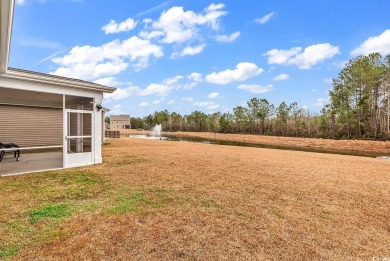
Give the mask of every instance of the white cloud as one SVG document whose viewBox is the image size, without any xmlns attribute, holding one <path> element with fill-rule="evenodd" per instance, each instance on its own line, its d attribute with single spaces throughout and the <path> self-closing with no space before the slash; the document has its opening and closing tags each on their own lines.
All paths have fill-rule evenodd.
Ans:
<svg viewBox="0 0 390 261">
<path fill-rule="evenodd" d="M 291 63 L 296 65 L 301 69 L 309 69 L 313 66 L 327 59 L 331 58 L 335 55 L 340 53 L 338 47 L 332 46 L 332 45 L 328 43 L 323 43 L 325 44 L 321 44 L 313 45 L 308 47 L 301 53 L 297 55 L 290 60 Z"/>
<path fill-rule="evenodd" d="M 306 47 L 302 52 L 302 47 L 295 47 L 288 50 L 284 50 L 272 49 L 263 55 L 268 56 L 268 64 L 292 65 L 296 65 L 301 69 L 309 69 L 313 66 L 323 61 L 331 58 L 335 55 L 340 53 L 339 48 L 328 43 L 321 44 L 317 44 Z"/>
<path fill-rule="evenodd" d="M 205 107 L 210 110 L 218 109 L 220 106 L 214 102 L 194 102 L 193 105 L 200 107 Z"/>
<path fill-rule="evenodd" d="M 217 104 L 215 104 L 208 106 L 207 109 L 211 110 L 215 110 L 221 108 L 221 106 Z"/>
<path fill-rule="evenodd" d="M 169 100 L 167 104 L 170 105 L 174 103 L 174 100 Z"/>
<path fill-rule="evenodd" d="M 193 73 L 191 74 L 186 76 L 186 77 L 178 75 L 167 79 L 163 80 L 163 84 L 167 85 L 173 88 L 173 89 L 180 90 L 180 89 L 189 90 L 193 88 L 199 84 L 202 80 L 201 74 L 197 73 Z"/>
<path fill-rule="evenodd" d="M 82 79 L 87 80 L 93 80 L 102 77 L 108 77 L 119 73 L 127 69 L 129 65 L 133 66 L 137 70 L 148 66 L 150 57 L 159 58 L 164 55 L 161 47 L 151 43 L 149 40 L 145 40 L 135 36 L 133 36 L 123 41 L 115 40 L 100 46 L 89 46 L 89 45 L 73 47 L 66 56 L 53 58 L 52 61 L 61 67 L 51 73 L 57 75 Z"/>
<path fill-rule="evenodd" d="M 154 104 L 155 105 L 160 103 L 162 101 L 156 100 L 155 101 L 154 100 L 152 104 Z"/>
<path fill-rule="evenodd" d="M 178 75 L 170 78 L 168 78 L 163 80 L 163 83 L 170 86 L 176 85 L 180 80 L 184 78 L 183 76 Z"/>
<path fill-rule="evenodd" d="M 143 96 L 153 95 L 162 96 L 168 96 L 172 89 L 172 87 L 165 85 L 161 84 L 157 84 L 153 83 L 154 84 L 151 84 L 144 89 L 139 91 L 138 95 Z"/>
<path fill-rule="evenodd" d="M 268 22 L 275 13 L 276 12 L 272 12 L 266 15 L 261 18 L 259 18 L 255 19 L 256 22 L 262 24 L 264 24 Z"/>
<path fill-rule="evenodd" d="M 104 93 L 104 99 L 108 102 L 112 100 L 120 100 L 125 99 L 135 94 L 141 90 L 139 87 L 135 86 L 130 86 L 127 88 L 118 88 L 112 93 Z"/>
<path fill-rule="evenodd" d="M 107 86 L 112 87 L 116 86 L 120 84 L 114 77 L 107 77 L 103 78 L 100 78 L 94 81 L 94 83 L 95 83 Z"/>
<path fill-rule="evenodd" d="M 244 84 L 240 85 L 236 88 L 243 90 L 248 91 L 248 92 L 257 94 L 260 93 L 265 93 L 271 91 L 273 87 L 273 85 L 268 84 L 270 85 L 263 86 L 255 84 Z"/>
<path fill-rule="evenodd" d="M 195 82 L 203 82 L 202 75 L 201 73 L 194 72 L 186 76 L 189 79 Z"/>
<path fill-rule="evenodd" d="M 110 108 L 110 114 L 114 115 L 117 114 L 124 114 L 122 105 L 121 104 L 118 104 L 114 105 L 114 106 Z"/>
<path fill-rule="evenodd" d="M 277 76 L 272 80 L 275 81 L 281 81 L 289 79 L 289 75 L 287 74 L 281 74 Z"/>
<path fill-rule="evenodd" d="M 284 64 L 288 63 L 289 59 L 294 56 L 298 54 L 302 49 L 301 47 L 295 47 L 288 50 L 285 50 L 273 49 L 264 54 L 264 56 L 268 56 L 268 63 L 271 64 Z"/>
<path fill-rule="evenodd" d="M 263 69 L 259 68 L 256 64 L 247 62 L 245 62 L 237 64 L 236 69 L 232 70 L 228 69 L 224 71 L 218 72 L 219 73 L 214 72 L 206 76 L 206 81 L 211 83 L 223 85 L 228 84 L 235 81 L 243 81 L 250 78 L 254 77 L 262 73 Z"/>
<path fill-rule="evenodd" d="M 183 85 L 182 84 L 182 89 L 185 90 L 190 90 L 195 87 L 200 83 L 197 82 L 190 82 L 192 83 L 187 83 Z"/>
<path fill-rule="evenodd" d="M 324 106 L 326 101 L 324 98 L 319 98 L 316 103 L 317 106 Z"/>
<path fill-rule="evenodd" d="M 141 31 L 139 34 L 140 37 L 144 39 L 151 39 L 165 35 L 164 34 L 164 33 L 160 31 L 149 31 L 151 32 L 145 31 Z"/>
<path fill-rule="evenodd" d="M 106 25 L 102 27 L 102 29 L 105 33 L 106 34 L 111 34 L 115 33 L 124 32 L 132 30 L 136 27 L 137 24 L 138 23 L 131 18 L 129 18 L 124 21 L 118 24 L 117 24 L 115 20 L 110 20 L 110 22 Z"/>
<path fill-rule="evenodd" d="M 213 92 L 209 94 L 208 97 L 208 98 L 213 99 L 218 97 L 219 95 L 219 93 L 217 92 Z"/>
<path fill-rule="evenodd" d="M 112 100 L 119 100 L 124 99 L 130 97 L 134 95 L 141 96 L 147 96 L 151 95 L 162 96 L 167 96 L 173 89 L 173 87 L 164 84 L 160 84 L 152 83 L 145 88 L 143 89 L 137 86 L 130 85 L 129 87 L 125 88 L 117 88 L 115 92 L 111 93 L 106 93 L 105 92 L 104 97 L 106 100 L 108 102 Z"/>
<path fill-rule="evenodd" d="M 240 32 L 238 31 L 236 32 L 235 32 L 230 35 L 217 35 L 215 39 L 216 41 L 221 42 L 232 42 L 236 40 L 240 35 Z"/>
<path fill-rule="evenodd" d="M 203 81 L 201 73 L 197 73 L 195 72 L 185 76 L 186 77 L 180 75 L 169 78 L 163 80 L 163 84 L 167 85 L 171 87 L 176 90 L 180 90 L 181 89 L 186 90 L 190 90 L 196 86 L 201 82 Z"/>
<path fill-rule="evenodd" d="M 219 26 L 219 18 L 227 14 L 227 12 L 222 10 L 225 6 L 222 4 L 212 4 L 202 13 L 196 13 L 192 11 L 184 11 L 182 7 L 173 7 L 163 12 L 157 21 L 153 21 L 141 34 L 150 37 L 162 37 L 162 42 L 167 43 L 183 43 L 187 41 L 195 39 L 198 37 L 198 33 L 204 26 L 209 27 L 214 30 L 218 30 Z"/>
<path fill-rule="evenodd" d="M 15 4 L 16 2 L 16 5 L 22 6 L 26 4 L 26 0 L 16 0 Z"/>
<path fill-rule="evenodd" d="M 151 105 L 147 102 L 142 102 L 138 105 L 141 107 L 145 107 Z"/>
<path fill-rule="evenodd" d="M 351 55 L 354 56 L 363 55 L 367 55 L 374 52 L 379 52 L 383 55 L 387 55 L 390 54 L 390 29 L 386 30 L 381 34 L 377 36 L 371 37 L 366 40 L 358 47 L 351 52 Z"/>
<path fill-rule="evenodd" d="M 90 80 L 105 76 L 118 74 L 128 68 L 128 63 L 126 63 L 122 60 L 118 59 L 118 60 L 111 62 L 107 62 L 98 64 L 94 63 L 77 63 L 72 66 L 59 68 L 51 74 L 68 77 Z"/>
<path fill-rule="evenodd" d="M 216 104 L 213 102 L 196 102 L 192 104 L 200 107 L 205 107 Z"/>
<path fill-rule="evenodd" d="M 202 52 L 206 46 L 206 44 L 200 44 L 202 45 L 194 46 L 189 46 L 185 48 L 180 52 L 175 52 L 171 55 L 171 59 L 172 58 L 179 56 L 180 57 L 190 55 L 194 55 L 198 54 Z"/>
<path fill-rule="evenodd" d="M 191 97 L 183 97 L 182 100 L 186 102 L 192 102 L 193 100 L 193 98 Z"/>
<path fill-rule="evenodd" d="M 211 5 L 207 7 L 206 10 L 207 12 L 211 12 L 219 10 L 224 8 L 225 7 L 224 4 L 221 3 L 217 4 L 211 3 L 213 4 L 209 4 Z"/>
<path fill-rule="evenodd" d="M 71 49 L 68 54 L 62 57 L 57 57 L 52 60 L 55 63 L 59 64 L 63 66 L 68 66 L 80 63 L 87 64 L 100 62 L 104 60 L 104 55 L 100 47 L 92 47 L 88 45 L 84 46 L 76 46 Z"/>
<path fill-rule="evenodd" d="M 176 87 L 176 89 L 190 90 L 195 87 L 200 83 L 203 82 L 202 74 L 195 72 L 192 73 L 186 76 L 186 79 L 190 81 L 188 83 L 188 81 Z"/>
</svg>

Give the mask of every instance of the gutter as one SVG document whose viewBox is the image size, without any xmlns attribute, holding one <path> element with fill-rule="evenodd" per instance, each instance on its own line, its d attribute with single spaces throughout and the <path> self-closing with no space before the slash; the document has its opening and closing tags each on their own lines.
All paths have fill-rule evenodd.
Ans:
<svg viewBox="0 0 390 261">
<path fill-rule="evenodd" d="M 37 83 L 44 83 L 46 84 L 72 88 L 90 90 L 103 92 L 110 93 L 115 92 L 116 88 L 106 86 L 85 81 L 63 77 L 52 75 L 40 73 L 33 72 L 17 69 L 9 68 L 6 73 L 0 74 L 0 77 L 8 79 L 18 80 Z"/>
</svg>

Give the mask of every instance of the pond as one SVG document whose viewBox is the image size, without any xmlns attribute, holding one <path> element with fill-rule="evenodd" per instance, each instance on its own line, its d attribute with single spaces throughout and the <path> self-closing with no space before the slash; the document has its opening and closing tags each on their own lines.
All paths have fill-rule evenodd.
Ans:
<svg viewBox="0 0 390 261">
<path fill-rule="evenodd" d="M 130 135 L 126 137 L 135 138 L 157 140 L 164 140 L 186 142 L 190 142 L 208 144 L 224 145 L 237 146 L 251 147 L 283 150 L 302 151 L 307 152 L 324 153 L 333 154 L 348 155 L 370 157 L 374 157 L 389 158 L 377 152 L 355 151 L 349 151 L 333 149 L 328 149 L 309 147 L 303 147 L 280 145 L 275 145 L 256 143 L 248 143 L 244 142 L 232 141 L 213 139 L 209 139 L 197 137 L 192 137 L 177 135 L 171 134 L 173 135 L 163 135 L 159 137 L 151 135 Z"/>
</svg>

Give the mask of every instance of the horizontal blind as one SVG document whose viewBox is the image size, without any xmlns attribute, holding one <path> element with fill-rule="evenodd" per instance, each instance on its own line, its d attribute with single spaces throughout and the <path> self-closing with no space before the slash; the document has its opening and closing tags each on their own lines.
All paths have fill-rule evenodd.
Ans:
<svg viewBox="0 0 390 261">
<path fill-rule="evenodd" d="M 51 108 L 29 107 L 25 106 L 0 105 L 0 142 L 5 143 L 14 143 L 20 146 L 26 147 L 35 146 L 41 146 L 62 145 L 62 138 L 63 134 L 62 127 L 63 122 L 62 117 L 63 117 L 62 110 L 63 109 Z"/>
</svg>

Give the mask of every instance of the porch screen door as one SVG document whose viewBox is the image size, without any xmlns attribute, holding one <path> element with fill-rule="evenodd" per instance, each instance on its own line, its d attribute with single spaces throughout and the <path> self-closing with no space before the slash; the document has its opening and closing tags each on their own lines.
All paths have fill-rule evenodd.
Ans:
<svg viewBox="0 0 390 261">
<path fill-rule="evenodd" d="M 92 150 L 93 152 L 92 143 L 92 111 L 69 110 L 65 110 L 67 127 L 67 134 L 65 138 L 66 142 L 66 151 L 64 154 L 64 161 L 65 167 L 87 165 L 92 163 Z"/>
</svg>

